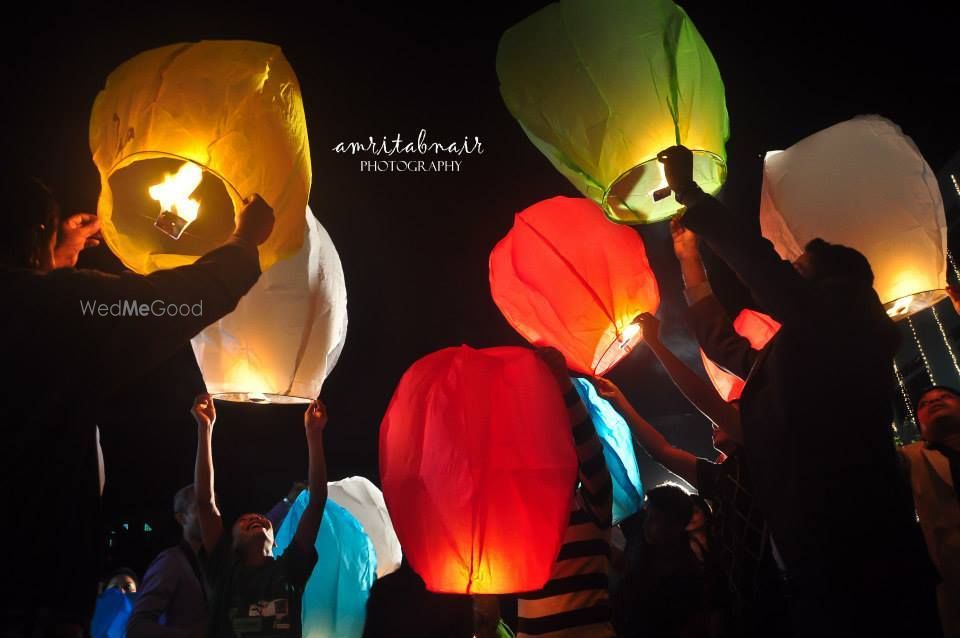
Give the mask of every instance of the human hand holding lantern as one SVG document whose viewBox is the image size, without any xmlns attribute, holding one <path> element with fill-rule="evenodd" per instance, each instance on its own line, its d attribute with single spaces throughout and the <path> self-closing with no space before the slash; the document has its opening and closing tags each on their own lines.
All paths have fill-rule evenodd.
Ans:
<svg viewBox="0 0 960 638">
<path fill-rule="evenodd" d="M 100 222 L 96 215 L 85 213 L 77 213 L 62 221 L 58 230 L 57 245 L 54 251 L 54 264 L 56 268 L 69 267 L 75 267 L 79 254 L 83 249 L 98 246 L 100 242 L 95 236 L 100 230 Z"/>
<path fill-rule="evenodd" d="M 623 408 L 628 405 L 628 403 L 622 391 L 615 383 L 604 377 L 592 377 L 590 380 L 596 389 L 598 395 L 612 404 L 620 411 L 623 412 Z"/>
<path fill-rule="evenodd" d="M 646 343 L 651 346 L 660 344 L 660 322 L 655 316 L 650 313 L 641 313 L 634 322 L 641 326 L 643 338 Z"/>
<path fill-rule="evenodd" d="M 304 424 L 308 441 L 321 437 L 325 429 L 328 419 L 326 407 L 320 399 L 316 399 L 309 404 L 304 416 Z"/>
<path fill-rule="evenodd" d="M 262 198 L 259 194 L 255 194 L 246 200 L 238 216 L 236 235 L 256 246 L 262 245 L 269 237 L 272 232 L 275 222 L 273 209 Z"/>
<path fill-rule="evenodd" d="M 204 393 L 196 396 L 190 412 L 199 426 L 206 428 L 212 428 L 216 420 L 216 411 L 213 398 L 208 394 Z"/>
<path fill-rule="evenodd" d="M 673 218 L 670 223 L 671 236 L 675 255 L 680 262 L 691 260 L 700 260 L 700 255 L 696 235 L 691 231 L 683 226 L 679 219 Z"/>
<path fill-rule="evenodd" d="M 958 315 L 960 315 L 960 287 L 954 284 L 949 284 L 945 289 L 945 291 L 949 297 L 954 308 Z"/>
</svg>

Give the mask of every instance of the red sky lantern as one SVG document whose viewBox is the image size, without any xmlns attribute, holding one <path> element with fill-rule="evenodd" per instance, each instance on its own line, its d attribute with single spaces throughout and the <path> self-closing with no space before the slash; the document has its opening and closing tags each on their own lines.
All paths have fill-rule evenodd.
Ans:
<svg viewBox="0 0 960 638">
<path fill-rule="evenodd" d="M 655 313 L 659 303 L 657 282 L 647 260 L 643 241 L 635 230 L 608 222 L 598 205 L 588 199 L 557 197 L 537 203 L 516 215 L 513 228 L 494 248 L 490 257 L 490 282 L 493 299 L 510 324 L 532 344 L 553 346 L 563 353 L 570 368 L 584 374 L 604 375 L 634 348 L 641 338 L 639 326 L 631 322 L 642 312 Z"/>
<path fill-rule="evenodd" d="M 536 590 L 545 586 L 560 548 L 577 479 L 577 460 L 565 404 L 550 371 L 534 352 L 523 348 L 502 347 L 477 350 L 464 346 L 434 352 L 414 363 L 401 379 L 388 408 L 380 429 L 380 468 L 384 497 L 405 555 L 432 592 L 470 594 L 498 594 Z"/>
<path fill-rule="evenodd" d="M 736 332 L 749 341 L 752 348 L 756 350 L 761 350 L 779 330 L 780 324 L 767 315 L 750 309 L 743 309 L 734 321 L 733 325 Z M 722 368 L 707 357 L 701 348 L 701 355 L 705 370 L 717 391 L 728 402 L 738 400 L 743 392 L 744 380 Z"/>
</svg>

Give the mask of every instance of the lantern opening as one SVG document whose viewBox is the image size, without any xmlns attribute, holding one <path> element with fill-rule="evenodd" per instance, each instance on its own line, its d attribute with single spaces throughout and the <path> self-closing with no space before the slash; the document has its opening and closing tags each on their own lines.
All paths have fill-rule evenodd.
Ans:
<svg viewBox="0 0 960 638">
<path fill-rule="evenodd" d="M 633 167 L 614 180 L 604 194 L 601 204 L 606 215 L 613 222 L 627 224 L 641 224 L 661 221 L 672 217 L 681 209 L 681 205 L 673 198 L 664 196 L 664 189 L 667 185 L 662 163 L 654 157 Z M 724 183 L 727 171 L 725 161 L 718 155 L 706 150 L 693 150 L 693 179 L 706 193 L 715 194 Z"/>
<path fill-rule="evenodd" d="M 228 241 L 235 229 L 235 205 L 230 193 L 230 185 L 213 172 L 182 158 L 150 154 L 114 170 L 108 178 L 113 200 L 113 223 L 116 233 L 123 236 L 139 251 L 146 252 L 161 268 L 188 263 Z M 182 255 L 188 259 L 166 264 L 165 256 L 170 260 Z"/>
<path fill-rule="evenodd" d="M 227 401 L 236 403 L 259 404 L 275 404 L 290 405 L 299 404 L 301 405 L 310 403 L 311 399 L 303 397 L 299 397 L 272 393 L 248 392 L 234 392 L 232 393 L 221 393 L 212 395 L 215 400 Z"/>
<path fill-rule="evenodd" d="M 889 316 L 895 321 L 901 320 L 934 305 L 946 297 L 945 291 L 937 289 L 918 293 L 899 298 L 891 302 L 884 304 L 884 308 Z"/>
</svg>

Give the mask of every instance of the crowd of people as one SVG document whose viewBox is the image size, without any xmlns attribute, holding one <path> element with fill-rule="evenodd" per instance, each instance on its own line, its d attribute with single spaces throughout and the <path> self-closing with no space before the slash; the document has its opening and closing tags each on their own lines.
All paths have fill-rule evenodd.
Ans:
<svg viewBox="0 0 960 638">
<path fill-rule="evenodd" d="M 517 635 L 553 638 L 784 636 L 960 636 L 960 390 L 942 386 L 928 388 L 913 399 L 922 441 L 897 449 L 891 434 L 893 383 L 891 364 L 899 335 L 874 290 L 872 269 L 863 254 L 825 239 L 812 240 L 796 263 L 784 262 L 756 228 L 695 185 L 690 150 L 674 146 L 659 154 L 668 185 L 686 211 L 671 223 L 674 248 L 683 276 L 691 330 L 710 359 L 747 381 L 740 400 L 729 404 L 663 344 L 655 316 L 639 316 L 645 341 L 681 393 L 711 421 L 718 457 L 712 461 L 672 446 L 607 378 L 592 378 L 598 392 L 621 412 L 638 443 L 658 462 L 697 489 L 695 494 L 670 483 L 648 490 L 642 511 L 613 526 L 612 485 L 596 430 L 573 385 L 562 354 L 550 347 L 537 350 L 565 401 L 579 468 L 566 532 L 549 580 L 540 592 L 515 592 Z M 98 599 L 96 555 L 100 489 L 94 409 L 127 378 L 147 372 L 208 324 L 229 313 L 260 276 L 257 247 L 271 234 L 272 209 L 256 196 L 239 212 L 235 236 L 191 265 L 146 275 L 113 275 L 74 268 L 81 249 L 96 243 L 97 217 L 82 214 L 63 219 L 52 195 L 36 180 L 5 175 L 4 192 L 13 197 L 7 232 L 0 239 L 0 288 L 22 307 L 0 319 L 7 336 L 0 348 L 10 376 L 0 403 L 11 432 L 2 463 L 12 515 L 5 526 L 9 538 L 0 614 L 3 637 L 179 638 L 301 636 L 301 596 L 319 556 L 314 548 L 328 492 L 323 437 L 328 417 L 322 401 L 314 401 L 305 412 L 309 499 L 290 546 L 276 559 L 274 533 L 285 510 L 241 515 L 226 532 L 216 499 L 212 445 L 216 411 L 210 395 L 199 395 L 192 408 L 198 432 L 194 482 L 174 495 L 172 513 L 182 529 L 182 542 L 158 555 L 141 580 L 129 570 L 113 574 Z M 500 615 L 507 598 L 432 593 L 405 559 L 398 570 L 375 581 L 368 600 L 365 638 L 503 636 L 512 634 Z M 734 271 L 760 308 L 782 325 L 776 336 L 759 352 L 738 334 L 709 284 L 698 250 L 702 243 Z M 92 320 L 77 314 L 78 299 L 116 300 L 146 297 L 206 306 L 204 315 L 121 323 Z M 53 364 L 72 371 L 71 383 L 38 384 Z M 811 435 L 813 425 L 829 439 Z"/>
</svg>

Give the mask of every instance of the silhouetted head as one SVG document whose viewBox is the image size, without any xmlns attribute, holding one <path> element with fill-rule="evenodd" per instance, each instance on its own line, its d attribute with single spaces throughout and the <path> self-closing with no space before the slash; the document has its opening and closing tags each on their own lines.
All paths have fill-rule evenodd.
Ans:
<svg viewBox="0 0 960 638">
<path fill-rule="evenodd" d="M 825 280 L 844 281 L 861 287 L 872 288 L 874 277 L 871 266 L 865 256 L 855 249 L 838 244 L 832 244 L 819 238 L 810 241 L 805 247 L 804 253 L 792 264 L 804 278 L 813 281 L 821 281 Z"/>
<path fill-rule="evenodd" d="M 54 266 L 54 249 L 56 245 L 60 213 L 58 204 L 50 190 L 37 179 L 13 173 L 2 177 L 2 193 L 7 202 L 7 223 L 4 232 L 0 234 L 0 263 L 7 266 L 33 268 L 49 272 Z"/>
</svg>

